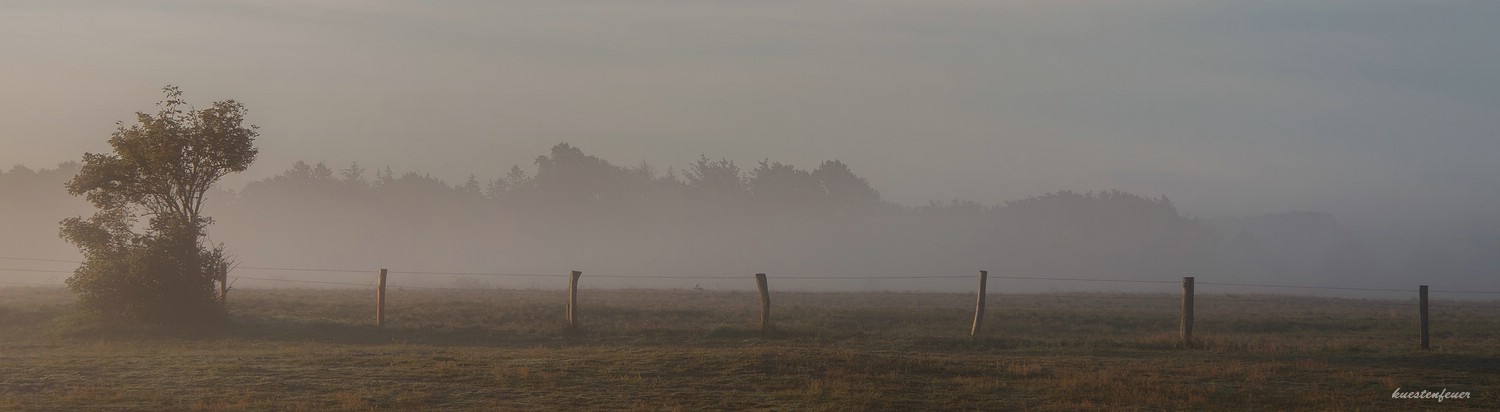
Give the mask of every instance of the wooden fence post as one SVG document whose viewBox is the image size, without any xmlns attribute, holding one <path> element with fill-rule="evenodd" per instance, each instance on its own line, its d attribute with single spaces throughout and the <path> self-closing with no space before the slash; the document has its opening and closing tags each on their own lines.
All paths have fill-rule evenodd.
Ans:
<svg viewBox="0 0 1500 412">
<path fill-rule="evenodd" d="M 1429 317 L 1429 292 L 1428 285 L 1419 285 L 1419 292 L 1420 336 L 1420 350 L 1430 350 Z"/>
<path fill-rule="evenodd" d="M 578 327 L 577 318 L 577 287 L 579 279 L 582 273 L 581 271 L 571 271 L 568 292 L 568 299 L 566 315 L 569 329 L 575 329 Z"/>
<path fill-rule="evenodd" d="M 384 320 L 385 316 L 384 316 L 387 275 L 387 269 L 381 269 L 378 276 L 377 291 L 377 304 L 376 323 L 377 327 L 383 327 Z"/>
<path fill-rule="evenodd" d="M 980 273 L 979 284 L 976 301 L 976 310 L 970 334 L 971 338 L 977 337 L 981 331 L 985 309 L 987 281 L 988 273 L 982 270 Z"/>
<path fill-rule="evenodd" d="M 1194 319 L 1194 277 L 1183 277 L 1183 287 L 1180 332 L 1182 342 L 1185 347 L 1191 347 Z"/>
<path fill-rule="evenodd" d="M 760 319 L 760 332 L 765 333 L 770 331 L 770 303 L 768 285 L 766 274 L 758 272 L 755 276 L 758 289 L 760 293 L 761 308 Z"/>
</svg>

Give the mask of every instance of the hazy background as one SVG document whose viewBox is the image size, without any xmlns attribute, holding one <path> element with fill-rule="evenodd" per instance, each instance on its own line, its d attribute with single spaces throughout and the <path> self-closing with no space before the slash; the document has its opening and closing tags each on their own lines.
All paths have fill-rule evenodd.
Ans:
<svg viewBox="0 0 1500 412">
<path fill-rule="evenodd" d="M 457 186 L 472 173 L 485 184 L 519 165 L 536 175 L 535 159 L 563 141 L 616 165 L 684 169 L 704 154 L 750 169 L 765 158 L 812 170 L 825 160 L 840 159 L 894 205 L 912 207 L 961 198 L 987 207 L 1061 190 L 1120 190 L 1150 199 L 1168 195 L 1176 212 L 1214 230 L 1216 249 L 1251 227 L 1319 227 L 1329 239 L 1345 236 L 1363 248 L 1356 266 L 1308 271 L 1305 282 L 1385 281 L 1402 287 L 1421 282 L 1496 290 L 1500 226 L 1500 82 L 1499 3 L 1488 1 L 756 1 L 458 1 L 411 3 L 374 1 L 22 1 L 0 3 L 0 164 L 47 168 L 101 150 L 114 122 L 151 109 L 162 84 L 179 84 L 196 105 L 232 97 L 245 103 L 262 132 L 258 165 L 224 185 L 234 193 L 287 171 L 298 159 L 343 168 L 356 161 L 374 170 L 414 171 Z M 4 221 L 5 253 L 68 257 L 71 249 L 55 237 L 56 220 L 89 211 L 48 205 L 38 216 L 31 193 L 5 186 L 3 206 L 36 219 Z M 908 264 L 936 270 L 1008 269 L 996 254 L 975 250 L 941 268 L 921 245 L 889 244 L 782 271 L 906 272 L 915 268 L 854 262 L 905 250 Z M 567 270 L 561 262 L 462 261 L 424 250 L 423 236 L 401 250 L 383 249 L 374 256 L 466 270 Z M 246 229 L 243 236 L 215 233 L 247 262 L 270 266 L 289 259 L 288 238 Z M 1267 277 L 1278 271 L 1216 266 L 1220 277 Z M 615 261 L 641 256 L 604 242 L 581 256 L 613 250 Z M 241 209 L 209 209 L 231 233 Z M 646 261 L 630 262 L 634 270 L 683 270 Z M 300 264 L 347 265 L 343 259 L 302 258 Z M 727 262 L 722 270 L 736 273 L 758 265 L 747 256 L 743 268 Z M 939 238 L 936 225 L 909 223 Z M 1284 253 L 1325 254 L 1312 246 Z M 1217 251 L 1216 265 L 1234 260 Z"/>
</svg>

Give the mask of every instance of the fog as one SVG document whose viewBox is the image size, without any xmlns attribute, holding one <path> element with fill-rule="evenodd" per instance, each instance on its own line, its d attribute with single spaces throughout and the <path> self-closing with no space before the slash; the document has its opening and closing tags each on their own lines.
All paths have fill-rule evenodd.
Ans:
<svg viewBox="0 0 1500 412">
<path fill-rule="evenodd" d="M 1418 282 L 1449 290 L 1491 287 L 1500 259 L 1489 253 L 1498 237 L 1360 238 L 1327 212 L 1297 211 L 1228 218 L 1200 218 L 1179 210 L 1167 196 L 1149 197 L 1113 190 L 1094 192 L 1057 191 L 992 205 L 956 200 L 911 207 L 889 203 L 851 166 L 833 159 L 810 168 L 767 160 L 746 165 L 726 159 L 702 157 L 683 166 L 619 165 L 562 142 L 525 168 L 517 166 L 505 176 L 472 178 L 454 185 L 425 174 L 347 165 L 341 168 L 299 162 L 274 177 L 251 182 L 241 190 L 217 189 L 205 209 L 215 220 L 208 239 L 224 243 L 237 258 L 236 285 L 250 287 L 339 287 L 298 281 L 371 284 L 378 269 L 391 269 L 393 285 L 456 288 L 559 288 L 570 270 L 584 271 L 587 287 L 750 289 L 753 273 L 769 273 L 782 290 L 971 291 L 973 278 L 929 278 L 990 272 L 1001 279 L 990 289 L 1001 292 L 1074 291 L 1172 292 L 1175 285 L 1129 281 L 1171 281 L 1192 275 L 1206 282 L 1345 287 L 1406 287 Z M 86 203 L 61 191 L 62 183 L 77 171 L 76 163 L 39 171 L 18 167 L 0 175 L 5 220 L 4 257 L 69 260 L 78 255 L 56 238 L 56 222 L 65 217 L 90 213 Z M 67 273 L 23 271 L 71 269 L 66 262 L 7 260 L 5 280 L 57 284 Z M 1065 282 L 1014 278 L 1114 279 L 1121 282 Z M 1271 292 L 1275 290 L 1217 287 L 1219 292 Z"/>
<path fill-rule="evenodd" d="M 608 2 L 433 2 L 240 0 L 208 3 L 180 1 L 13 1 L 0 5 L 0 125 L 0 256 L 70 260 L 78 253 L 56 237 L 57 221 L 91 211 L 61 188 L 83 153 L 103 151 L 114 122 L 151 109 L 161 85 L 177 84 L 197 106 L 229 97 L 244 102 L 261 131 L 261 159 L 250 171 L 228 178 L 205 211 L 217 220 L 210 233 L 249 267 L 555 274 L 558 278 L 424 276 L 421 284 L 558 287 L 563 273 L 744 276 L 746 280 L 589 279 L 598 286 L 749 288 L 752 273 L 788 276 L 902 276 L 959 274 L 1169 280 L 1185 276 L 1255 283 L 1500 290 L 1500 193 L 1499 84 L 1490 79 L 1500 68 L 1500 3 L 1479 1 L 1038 2 L 1034 1 Z M 972 281 L 912 280 L 785 280 L 775 286 L 815 289 L 968 290 Z M 690 174 L 700 158 L 733 161 L 745 183 L 693 183 Z M 1171 285 L 1097 284 L 1011 280 L 1000 287 L 1021 290 L 1133 288 L 1170 291 Z M 241 277 L 367 282 L 372 275 L 239 269 Z M 809 176 L 835 158 L 859 184 L 825 182 Z M 67 273 L 0 271 L 0 280 L 56 283 Z M 70 271 L 65 262 L 4 261 L 0 268 Z M 761 160 L 782 163 L 777 180 L 750 175 Z M 495 187 L 516 166 L 530 178 Z M 341 174 L 355 161 L 367 168 L 354 179 Z"/>
</svg>

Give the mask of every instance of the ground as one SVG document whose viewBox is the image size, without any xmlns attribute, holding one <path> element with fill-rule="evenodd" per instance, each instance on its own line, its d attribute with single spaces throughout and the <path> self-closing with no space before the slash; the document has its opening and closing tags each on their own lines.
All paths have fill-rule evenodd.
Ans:
<svg viewBox="0 0 1500 412">
<path fill-rule="evenodd" d="M 374 293 L 366 290 L 234 290 L 229 297 L 233 323 L 224 329 L 192 331 L 114 324 L 76 313 L 69 292 L 58 288 L 0 287 L 0 409 L 9 410 L 1154 410 L 1344 410 L 1500 409 L 1500 302 L 1434 301 L 1433 351 L 1418 350 L 1415 302 L 1258 295 L 1199 295 L 1194 343 L 1183 345 L 1178 337 L 1178 296 L 1142 294 L 991 295 L 982 335 L 970 339 L 974 296 L 958 294 L 872 293 L 776 293 L 773 297 L 773 332 L 759 332 L 759 298 L 755 293 L 681 290 L 581 291 L 578 330 L 566 330 L 563 291 L 391 290 L 384 327 L 374 327 Z M 1470 399 L 1392 399 L 1397 390 L 1470 392 Z"/>
</svg>

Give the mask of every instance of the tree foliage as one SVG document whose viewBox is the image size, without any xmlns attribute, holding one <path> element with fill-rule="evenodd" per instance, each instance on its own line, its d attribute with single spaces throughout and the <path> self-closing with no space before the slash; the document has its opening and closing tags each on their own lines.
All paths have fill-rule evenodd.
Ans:
<svg viewBox="0 0 1500 412">
<path fill-rule="evenodd" d="M 820 183 L 808 172 L 780 162 L 771 162 L 767 159 L 760 162 L 758 166 L 749 173 L 748 191 L 762 205 L 777 209 L 790 209 L 811 206 L 826 194 Z"/>
<path fill-rule="evenodd" d="M 66 186 L 70 195 L 83 196 L 99 210 L 88 218 L 73 217 L 61 222 L 60 236 L 80 248 L 86 260 L 68 281 L 84 308 L 105 315 L 153 321 L 222 320 L 222 298 L 215 289 L 229 265 L 222 246 L 209 247 L 201 241 L 211 220 L 201 214 L 206 194 L 219 179 L 231 173 L 244 171 L 255 160 L 254 138 L 258 135 L 255 126 L 243 126 L 245 107 L 234 100 L 220 101 L 201 111 L 187 106 L 178 87 L 167 86 L 157 114 L 137 113 L 137 123 L 127 127 L 122 121 L 109 140 L 111 153 L 85 153 L 81 170 Z"/>
<path fill-rule="evenodd" d="M 880 197 L 877 191 L 870 185 L 866 179 L 853 173 L 847 165 L 837 159 L 823 162 L 815 171 L 811 172 L 811 176 L 821 183 L 831 203 L 837 207 L 844 208 L 862 208 L 871 207 L 880 203 Z"/>
<path fill-rule="evenodd" d="M 746 193 L 747 187 L 740 168 L 733 161 L 725 159 L 714 161 L 709 159 L 706 155 L 702 155 L 687 171 L 687 185 L 694 190 L 709 197 L 732 200 Z"/>
</svg>

